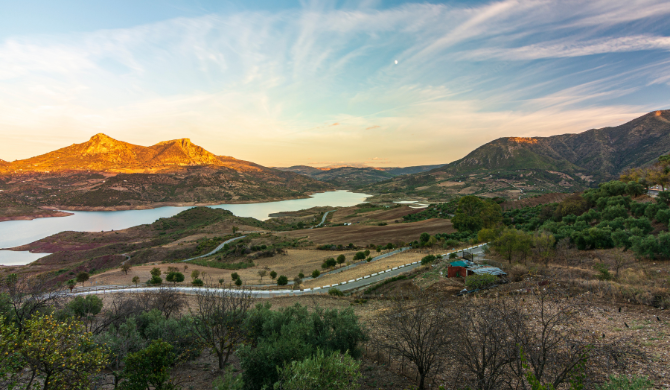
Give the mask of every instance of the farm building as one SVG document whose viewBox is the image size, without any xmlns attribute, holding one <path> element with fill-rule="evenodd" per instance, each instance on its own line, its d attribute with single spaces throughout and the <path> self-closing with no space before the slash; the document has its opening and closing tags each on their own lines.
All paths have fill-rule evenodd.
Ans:
<svg viewBox="0 0 670 390">
<path fill-rule="evenodd" d="M 454 277 L 464 277 L 475 274 L 489 274 L 497 276 L 503 276 L 507 274 L 503 270 L 499 268 L 486 265 L 476 264 L 470 261 L 466 260 L 458 260 L 450 263 L 447 270 L 447 277 L 451 278 Z"/>
</svg>

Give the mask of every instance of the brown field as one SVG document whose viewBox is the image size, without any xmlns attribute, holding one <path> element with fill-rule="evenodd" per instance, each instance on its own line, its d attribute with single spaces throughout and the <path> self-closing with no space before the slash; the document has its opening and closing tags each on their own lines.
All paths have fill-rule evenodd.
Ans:
<svg viewBox="0 0 670 390">
<path fill-rule="evenodd" d="M 403 216 L 413 214 L 418 212 L 421 210 L 413 209 L 406 205 L 402 205 L 402 206 L 386 210 L 384 209 L 376 210 L 364 213 L 356 213 L 356 211 L 361 209 L 355 206 L 354 207 L 340 208 L 329 216 L 329 223 L 340 223 L 349 222 L 353 223 L 360 222 L 380 222 L 384 221 L 388 222 L 392 222 L 396 220 L 401 220 Z"/>
<path fill-rule="evenodd" d="M 386 226 L 370 226 L 360 225 L 342 226 L 276 233 L 279 236 L 294 237 L 303 237 L 307 234 L 307 239 L 317 244 L 340 244 L 347 245 L 349 242 L 362 247 L 372 243 L 377 245 L 382 244 L 398 242 L 410 242 L 418 239 L 421 233 L 426 232 L 430 234 L 443 233 L 451 233 L 456 232 L 449 220 L 443 219 L 431 219 L 412 223 L 391 223 Z"/>
<path fill-rule="evenodd" d="M 380 272 L 391 268 L 421 260 L 427 254 L 415 252 L 407 252 L 373 262 L 361 264 L 345 272 L 321 276 L 314 280 L 308 280 L 303 285 L 308 288 L 319 287 L 326 285 L 336 284 Z"/>
</svg>

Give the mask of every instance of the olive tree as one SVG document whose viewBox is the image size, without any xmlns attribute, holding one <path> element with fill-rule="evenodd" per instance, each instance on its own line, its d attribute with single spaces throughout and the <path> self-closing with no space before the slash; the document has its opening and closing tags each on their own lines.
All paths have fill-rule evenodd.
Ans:
<svg viewBox="0 0 670 390">
<path fill-rule="evenodd" d="M 191 312 L 194 322 L 194 330 L 199 340 L 217 356 L 219 369 L 223 369 L 227 363 L 230 355 L 245 338 L 245 331 L 243 327 L 247 311 L 251 308 L 252 300 L 250 292 L 244 289 L 232 291 L 228 290 L 204 288 L 196 293 L 196 306 Z"/>
</svg>

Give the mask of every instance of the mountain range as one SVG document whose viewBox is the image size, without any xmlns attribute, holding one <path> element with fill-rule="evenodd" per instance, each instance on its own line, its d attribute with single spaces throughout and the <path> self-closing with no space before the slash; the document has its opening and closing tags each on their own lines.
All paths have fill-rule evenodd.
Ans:
<svg viewBox="0 0 670 390">
<path fill-rule="evenodd" d="M 598 183 L 616 178 L 627 169 L 651 165 L 662 155 L 670 153 L 670 110 L 654 111 L 619 126 L 594 129 L 575 134 L 565 134 L 547 137 L 506 137 L 494 140 L 474 150 L 461 159 L 426 172 L 397 177 L 361 188 L 370 193 L 412 196 L 432 201 L 443 200 L 455 195 L 474 194 L 484 196 L 516 197 L 524 193 L 569 192 L 582 190 Z"/>
<path fill-rule="evenodd" d="M 501 138 L 479 147 L 461 159 L 434 170 L 457 174 L 496 170 L 540 169 L 592 176 L 597 181 L 607 180 L 616 177 L 627 169 L 651 164 L 660 156 L 670 152 L 670 110 L 652 112 L 619 126 L 588 130 L 582 133 L 530 138 L 512 137 Z"/>
<path fill-rule="evenodd" d="M 90 140 L 35 157 L 0 164 L 0 188 L 5 196 L 27 202 L 36 207 L 54 207 L 73 210 L 140 208 L 172 204 L 203 204 L 276 200 L 303 197 L 310 193 L 333 189 L 332 185 L 295 173 L 282 171 L 226 156 L 217 156 L 186 139 L 166 141 L 146 147 L 116 140 L 103 134 L 95 134 Z"/>
</svg>

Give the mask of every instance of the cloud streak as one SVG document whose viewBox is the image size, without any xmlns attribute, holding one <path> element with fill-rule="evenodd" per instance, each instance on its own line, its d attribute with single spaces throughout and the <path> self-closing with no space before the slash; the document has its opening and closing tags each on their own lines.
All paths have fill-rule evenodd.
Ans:
<svg viewBox="0 0 670 390">
<path fill-rule="evenodd" d="M 0 146 L 0 158 L 8 160 L 36 155 L 102 131 L 131 143 L 150 144 L 169 138 L 188 137 L 216 153 L 234 156 L 276 167 L 315 161 L 361 161 L 361 154 L 371 154 L 399 165 L 446 163 L 497 137 L 549 135 L 617 124 L 635 116 L 668 105 L 670 30 L 670 5 L 662 1 L 595 0 L 591 2 L 506 0 L 475 6 L 407 3 L 387 9 L 368 4 L 357 8 L 335 8 L 331 2 L 312 2 L 300 8 L 272 12 L 248 11 L 179 18 L 123 29 L 99 30 L 86 33 L 16 37 L 0 42 L 0 131 L 5 141 Z"/>
</svg>

